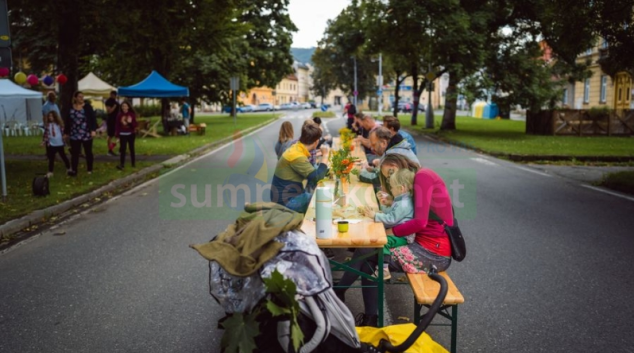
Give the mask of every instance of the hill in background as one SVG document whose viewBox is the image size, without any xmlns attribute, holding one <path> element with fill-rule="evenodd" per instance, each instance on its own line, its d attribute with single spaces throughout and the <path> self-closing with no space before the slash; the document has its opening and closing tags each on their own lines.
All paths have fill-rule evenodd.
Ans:
<svg viewBox="0 0 634 353">
<path fill-rule="evenodd" d="M 298 61 L 302 63 L 308 63 L 312 64 L 311 58 L 315 50 L 315 46 L 311 48 L 291 48 L 291 53 L 296 61 Z"/>
</svg>

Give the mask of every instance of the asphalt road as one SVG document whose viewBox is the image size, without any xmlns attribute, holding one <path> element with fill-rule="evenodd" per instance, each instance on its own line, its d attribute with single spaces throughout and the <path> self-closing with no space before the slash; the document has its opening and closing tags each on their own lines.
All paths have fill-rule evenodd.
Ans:
<svg viewBox="0 0 634 353">
<path fill-rule="evenodd" d="M 216 321 L 224 315 L 208 293 L 208 263 L 187 245 L 207 241 L 234 220 L 235 212 L 246 199 L 257 200 L 276 164 L 273 149 L 282 120 L 292 121 L 297 137 L 302 123 L 311 111 L 288 112 L 287 117 L 243 139 L 236 133 L 236 142 L 129 192 L 0 256 L 0 352 L 218 352 L 221 334 Z M 467 260 L 452 265 L 449 272 L 467 300 L 460 308 L 458 347 L 460 352 L 634 352 L 632 293 L 634 289 L 632 272 L 634 243 L 634 202 L 580 186 L 579 182 L 470 152 L 445 147 L 417 137 L 418 154 L 423 165 L 438 171 L 452 188 L 453 198 L 468 245 Z M 399 317 L 412 317 L 412 294 L 407 286 L 389 286 L 386 297 L 389 322 L 400 322 Z M 449 328 L 433 327 L 428 332 L 440 343 L 448 347 Z M 224 189 L 223 197 L 217 198 L 218 187 L 229 183 L 247 186 L 238 194 Z M 346 296 L 354 314 L 361 310 L 360 295 Z M 341 118 L 326 121 L 334 136 L 344 122 Z"/>
</svg>

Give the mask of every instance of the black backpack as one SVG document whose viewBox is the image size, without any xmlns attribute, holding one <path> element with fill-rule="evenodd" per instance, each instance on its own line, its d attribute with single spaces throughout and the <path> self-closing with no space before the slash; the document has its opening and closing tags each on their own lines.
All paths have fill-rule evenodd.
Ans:
<svg viewBox="0 0 634 353">
<path fill-rule="evenodd" d="M 356 106 L 353 104 L 351 104 L 348 109 L 347 112 L 348 114 L 352 114 L 352 115 L 357 113 Z"/>
<path fill-rule="evenodd" d="M 442 224 L 449 238 L 451 245 L 452 254 L 451 255 L 453 259 L 459 262 L 463 260 L 466 256 L 466 244 L 463 236 L 460 229 L 452 206 L 452 212 L 454 217 L 453 222 L 453 226 L 449 226 L 433 212 L 430 207 L 429 215 L 429 219 L 433 219 Z"/>
<path fill-rule="evenodd" d="M 46 196 L 50 194 L 49 187 L 49 180 L 47 176 L 45 175 L 37 175 L 37 176 L 33 178 L 32 185 L 32 189 L 34 197 L 35 196 Z"/>
</svg>

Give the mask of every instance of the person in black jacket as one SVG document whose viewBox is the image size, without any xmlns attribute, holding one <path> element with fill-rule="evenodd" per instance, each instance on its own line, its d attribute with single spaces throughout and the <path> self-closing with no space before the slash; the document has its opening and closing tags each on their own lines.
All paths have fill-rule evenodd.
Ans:
<svg viewBox="0 0 634 353">
<path fill-rule="evenodd" d="M 80 152 L 82 147 L 86 158 L 87 168 L 88 174 L 92 174 L 94 157 L 92 152 L 93 142 L 93 138 L 96 134 L 97 125 L 96 116 L 93 107 L 88 103 L 84 101 L 84 96 L 82 92 L 78 91 L 73 94 L 73 104 L 68 114 L 65 118 L 64 137 L 66 141 L 70 141 L 71 151 L 71 169 L 68 173 L 69 176 L 76 176 Z"/>
</svg>

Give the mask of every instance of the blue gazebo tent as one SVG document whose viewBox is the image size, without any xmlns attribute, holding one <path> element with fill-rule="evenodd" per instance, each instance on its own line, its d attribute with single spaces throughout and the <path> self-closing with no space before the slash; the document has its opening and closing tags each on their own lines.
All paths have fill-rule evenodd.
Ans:
<svg viewBox="0 0 634 353">
<path fill-rule="evenodd" d="M 126 87 L 119 87 L 118 92 L 119 96 L 127 97 L 160 98 L 183 97 L 189 97 L 189 91 L 187 87 L 179 86 L 170 82 L 157 72 L 153 70 L 150 75 L 140 82 L 134 85 Z"/>
</svg>

